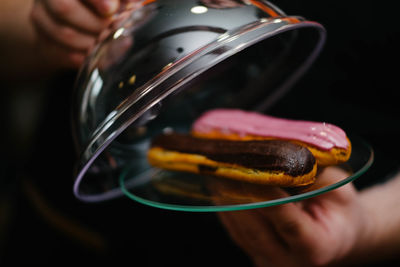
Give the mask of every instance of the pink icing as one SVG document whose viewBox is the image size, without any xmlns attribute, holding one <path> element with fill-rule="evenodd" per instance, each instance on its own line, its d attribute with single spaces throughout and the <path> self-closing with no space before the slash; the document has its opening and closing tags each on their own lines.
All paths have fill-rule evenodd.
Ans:
<svg viewBox="0 0 400 267">
<path fill-rule="evenodd" d="M 217 130 L 227 134 L 232 133 L 242 136 L 249 135 L 255 135 L 265 137 L 273 137 L 290 140 L 296 140 L 313 145 L 323 150 L 329 150 L 335 147 L 347 149 L 349 145 L 345 132 L 340 128 L 334 125 L 326 123 L 284 119 L 274 117 L 258 113 L 234 109 L 215 109 L 205 113 L 195 121 L 192 127 L 193 132 L 206 133 Z"/>
</svg>

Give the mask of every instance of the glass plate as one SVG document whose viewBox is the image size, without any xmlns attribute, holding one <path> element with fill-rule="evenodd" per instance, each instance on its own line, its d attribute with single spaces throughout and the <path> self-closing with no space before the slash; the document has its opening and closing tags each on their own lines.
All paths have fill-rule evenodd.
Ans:
<svg viewBox="0 0 400 267">
<path fill-rule="evenodd" d="M 373 162 L 373 151 L 369 144 L 358 137 L 354 136 L 350 138 L 352 142 L 352 153 L 348 162 L 339 165 L 320 168 L 318 172 L 316 182 L 310 186 L 298 188 L 280 188 L 272 186 L 259 185 L 222 178 L 179 172 L 167 171 L 150 167 L 139 175 L 133 168 L 126 168 L 121 174 L 119 178 L 121 188 L 125 195 L 131 199 L 146 205 L 165 209 L 198 212 L 212 212 L 242 210 L 272 206 L 302 200 L 323 194 L 340 187 L 356 179 L 366 172 Z M 333 171 L 346 172 L 340 180 L 328 174 Z"/>
</svg>

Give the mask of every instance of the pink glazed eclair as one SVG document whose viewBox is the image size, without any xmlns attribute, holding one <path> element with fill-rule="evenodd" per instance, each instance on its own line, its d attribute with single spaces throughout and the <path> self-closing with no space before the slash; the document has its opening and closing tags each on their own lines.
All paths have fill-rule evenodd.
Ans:
<svg viewBox="0 0 400 267">
<path fill-rule="evenodd" d="M 277 139 L 290 141 L 299 144 L 308 148 L 316 159 L 318 164 L 323 166 L 339 164 L 347 161 L 351 154 L 351 143 L 345 132 L 337 126 L 328 123 L 294 120 L 279 118 L 258 113 L 235 109 L 217 109 L 206 112 L 195 121 L 192 126 L 192 135 L 197 137 L 204 138 L 238 140 L 262 140 Z"/>
</svg>

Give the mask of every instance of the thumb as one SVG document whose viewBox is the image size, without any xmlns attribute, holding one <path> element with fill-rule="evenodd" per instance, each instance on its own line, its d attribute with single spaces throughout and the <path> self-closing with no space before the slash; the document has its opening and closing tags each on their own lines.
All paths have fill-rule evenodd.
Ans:
<svg viewBox="0 0 400 267">
<path fill-rule="evenodd" d="M 284 204 L 262 208 L 259 210 L 264 219 L 270 223 L 275 230 L 277 235 L 281 237 L 288 245 L 299 240 L 303 240 L 307 238 L 312 232 L 312 228 L 314 224 L 313 220 L 311 216 L 307 211 L 303 209 L 303 202 L 292 202 Z M 276 188 L 278 189 L 274 193 L 279 194 L 281 198 L 288 197 L 288 194 L 284 190 Z M 275 196 L 277 198 L 279 197 Z"/>
</svg>

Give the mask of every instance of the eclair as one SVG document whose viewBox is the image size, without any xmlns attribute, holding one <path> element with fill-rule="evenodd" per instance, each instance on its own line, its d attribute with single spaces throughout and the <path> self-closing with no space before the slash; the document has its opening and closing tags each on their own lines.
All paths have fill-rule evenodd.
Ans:
<svg viewBox="0 0 400 267">
<path fill-rule="evenodd" d="M 197 137 L 215 139 L 240 140 L 286 140 L 306 147 L 312 152 L 316 159 L 318 164 L 323 166 L 340 164 L 347 161 L 351 154 L 351 143 L 345 132 L 337 126 L 327 123 L 286 119 L 274 117 L 258 113 L 235 109 L 216 109 L 206 112 L 193 123 L 191 134 Z"/>
<path fill-rule="evenodd" d="M 198 138 L 188 134 L 171 133 L 167 134 L 163 134 L 153 139 L 147 155 L 149 163 L 156 167 L 169 170 L 211 175 L 259 184 L 272 185 L 286 187 L 304 186 L 313 183 L 315 179 L 317 168 L 317 164 L 314 156 L 307 148 L 284 140 L 260 140 L 238 141 L 203 138 Z"/>
</svg>

